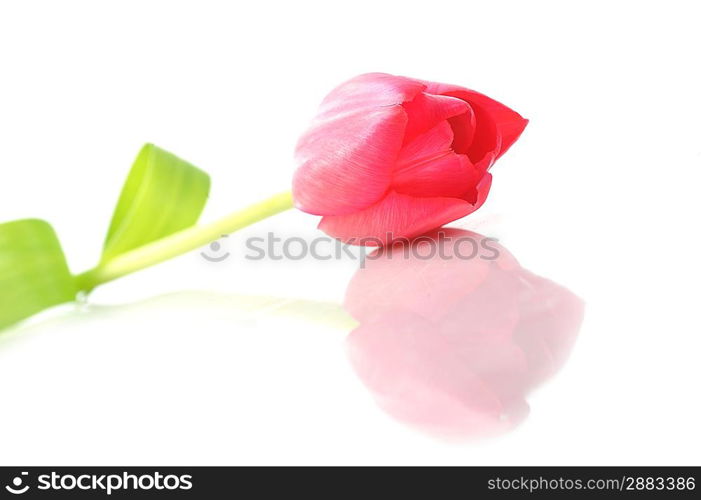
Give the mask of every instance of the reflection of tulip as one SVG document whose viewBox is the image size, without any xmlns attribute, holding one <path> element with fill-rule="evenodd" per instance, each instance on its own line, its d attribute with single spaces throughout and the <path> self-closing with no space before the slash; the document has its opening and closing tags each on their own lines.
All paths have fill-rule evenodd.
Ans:
<svg viewBox="0 0 701 500">
<path fill-rule="evenodd" d="M 312 126 L 300 139 L 296 154 L 299 166 L 293 182 L 293 195 L 296 206 L 304 211 L 324 216 L 319 227 L 330 235 L 351 243 L 374 245 L 386 242 L 390 237 L 412 237 L 467 215 L 478 209 L 486 199 L 491 183 L 490 166 L 516 141 L 528 122 L 519 114 L 485 95 L 457 86 L 427 82 L 379 73 L 358 76 L 339 86 L 326 97 Z"/>
<path fill-rule="evenodd" d="M 454 230 L 444 230 L 445 238 L 420 239 L 410 247 L 396 246 L 378 251 L 356 275 L 348 288 L 345 307 L 361 325 L 348 338 L 350 358 L 357 372 L 385 410 L 399 419 L 437 433 L 470 436 L 494 433 L 514 427 L 529 411 L 524 396 L 536 385 L 552 375 L 564 362 L 575 340 L 583 314 L 583 303 L 569 291 L 522 268 L 504 248 L 478 234 Z M 491 249 L 468 259 L 458 256 L 471 253 L 459 251 L 462 244 Z M 441 254 L 426 260 L 431 245 L 440 246 Z"/>
</svg>

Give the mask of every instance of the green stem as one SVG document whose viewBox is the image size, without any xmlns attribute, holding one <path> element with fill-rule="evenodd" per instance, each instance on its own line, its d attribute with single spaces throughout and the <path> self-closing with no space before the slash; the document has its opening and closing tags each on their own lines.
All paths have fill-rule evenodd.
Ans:
<svg viewBox="0 0 701 500">
<path fill-rule="evenodd" d="M 78 289 L 86 293 L 91 291 L 97 286 L 142 269 L 149 267 L 198 248 L 218 239 L 223 235 L 231 233 L 271 216 L 294 207 L 291 192 L 284 192 L 206 225 L 194 226 L 161 239 L 121 255 L 77 276 Z"/>
</svg>

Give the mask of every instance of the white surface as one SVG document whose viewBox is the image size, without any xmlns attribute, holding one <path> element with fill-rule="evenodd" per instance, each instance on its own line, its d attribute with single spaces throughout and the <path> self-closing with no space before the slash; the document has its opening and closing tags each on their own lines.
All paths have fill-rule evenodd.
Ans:
<svg viewBox="0 0 701 500">
<path fill-rule="evenodd" d="M 698 189 L 701 182 L 701 77 L 698 72 L 699 16 L 695 2 L 421 2 L 356 1 L 350 2 L 3 2 L 0 13 L 0 220 L 34 216 L 52 221 L 76 272 L 94 264 L 123 178 L 142 142 L 152 141 L 199 165 L 213 175 L 213 190 L 204 221 L 286 188 L 292 173 L 292 147 L 324 94 L 358 72 L 381 71 L 465 85 L 504 101 L 532 121 L 521 139 L 495 167 L 492 195 L 480 212 L 459 224 L 498 238 L 528 268 L 568 287 L 588 302 L 587 316 L 571 360 L 561 373 L 530 398 L 532 414 L 514 433 L 475 444 L 446 444 L 397 424 L 377 408 L 348 366 L 342 349 L 345 332 L 290 318 L 244 313 L 230 305 L 230 293 L 340 301 L 357 262 L 252 262 L 234 258 L 213 266 L 194 253 L 100 289 L 85 312 L 59 311 L 0 337 L 0 376 L 4 406 L 0 414 L 0 464 L 699 464 L 701 407 L 698 388 L 700 370 Z M 315 217 L 291 212 L 246 232 L 314 235 Z M 242 235 L 225 243 L 240 252 Z M 159 297 L 193 289 L 202 293 Z"/>
</svg>

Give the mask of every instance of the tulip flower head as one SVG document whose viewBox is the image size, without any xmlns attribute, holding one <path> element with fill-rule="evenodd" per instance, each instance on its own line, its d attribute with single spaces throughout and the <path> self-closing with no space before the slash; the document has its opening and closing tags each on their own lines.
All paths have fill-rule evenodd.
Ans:
<svg viewBox="0 0 701 500">
<path fill-rule="evenodd" d="M 360 75 L 340 85 L 327 96 L 310 128 L 300 139 L 296 151 L 298 167 L 293 180 L 293 196 L 296 207 L 308 213 L 323 216 L 319 227 L 328 234 L 349 243 L 373 246 L 385 244 L 393 238 L 410 238 L 472 213 L 484 203 L 491 185 L 490 167 L 518 138 L 528 122 L 516 112 L 483 94 L 457 86 L 423 81 L 380 73 Z"/>
</svg>

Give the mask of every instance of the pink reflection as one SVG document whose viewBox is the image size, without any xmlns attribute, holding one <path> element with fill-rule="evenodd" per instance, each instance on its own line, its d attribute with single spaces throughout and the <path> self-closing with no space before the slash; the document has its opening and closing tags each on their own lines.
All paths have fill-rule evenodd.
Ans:
<svg viewBox="0 0 701 500">
<path fill-rule="evenodd" d="M 385 410 L 396 418 L 434 433 L 470 437 L 499 433 L 511 429 L 527 415 L 529 408 L 524 396 L 535 386 L 551 376 L 562 366 L 575 340 L 583 315 L 583 302 L 565 288 L 523 269 L 509 252 L 492 239 L 467 231 L 444 229 L 439 233 L 421 238 L 410 245 L 398 245 L 374 252 L 353 278 L 347 291 L 345 308 L 361 324 L 348 337 L 349 355 L 355 370 Z"/>
</svg>

